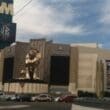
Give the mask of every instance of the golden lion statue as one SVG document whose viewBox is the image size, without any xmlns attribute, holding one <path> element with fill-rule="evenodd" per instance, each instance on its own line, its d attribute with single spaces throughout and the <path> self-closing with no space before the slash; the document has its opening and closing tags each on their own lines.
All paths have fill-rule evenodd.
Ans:
<svg viewBox="0 0 110 110">
<path fill-rule="evenodd" d="M 32 80 L 33 79 L 39 79 L 39 67 L 38 67 L 40 63 L 41 58 L 41 54 L 38 50 L 32 49 L 27 53 L 25 60 L 26 70 L 26 78 L 28 78 Z M 37 76 L 36 74 L 37 72 Z"/>
</svg>

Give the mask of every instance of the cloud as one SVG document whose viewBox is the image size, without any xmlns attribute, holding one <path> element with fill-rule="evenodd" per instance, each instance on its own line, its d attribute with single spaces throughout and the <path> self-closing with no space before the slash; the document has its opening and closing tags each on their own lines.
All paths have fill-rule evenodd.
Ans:
<svg viewBox="0 0 110 110">
<path fill-rule="evenodd" d="M 107 0 L 103 1 L 103 2 L 100 12 L 100 17 L 99 22 L 101 25 L 100 31 L 101 33 L 104 37 L 104 39 L 107 39 L 110 34 L 110 29 L 109 31 L 110 27 L 110 8 L 109 3 L 110 5 L 110 0 Z M 107 42 L 108 42 L 108 41 L 107 40 Z"/>
<path fill-rule="evenodd" d="M 59 5 L 58 3 L 56 7 L 54 7 L 51 5 L 42 5 L 44 4 L 38 1 L 40 0 L 37 0 L 33 2 L 23 10 L 22 11 L 21 13 L 14 17 L 14 20 L 17 24 L 17 35 L 18 37 L 26 34 L 23 33 L 30 33 L 31 36 L 31 33 L 35 35 L 36 34 L 42 35 L 46 35 L 46 36 L 58 33 L 64 33 L 68 34 L 79 35 L 83 34 L 85 30 L 83 24 L 74 24 L 76 25 L 70 24 L 76 21 L 75 20 L 74 18 L 76 15 L 77 14 L 73 7 L 69 4 L 68 3 L 68 7 L 64 2 L 61 7 L 60 3 Z M 16 0 L 15 1 L 15 14 L 18 8 L 19 10 L 20 4 L 24 3 L 21 1 L 23 0 L 19 0 L 19 2 Z M 55 1 L 60 1 L 58 0 L 57 0 Z M 71 1 L 69 0 L 68 0 L 66 1 Z"/>
<path fill-rule="evenodd" d="M 100 22 L 104 24 L 105 25 L 110 25 L 110 8 L 109 3 L 110 5 L 110 0 L 105 0 L 105 1 L 102 7 L 101 12 L 101 17 Z"/>
</svg>

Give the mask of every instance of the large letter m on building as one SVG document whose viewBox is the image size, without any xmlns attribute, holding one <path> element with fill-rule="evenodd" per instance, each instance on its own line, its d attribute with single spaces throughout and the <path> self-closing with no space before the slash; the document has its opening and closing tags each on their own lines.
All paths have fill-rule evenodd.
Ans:
<svg viewBox="0 0 110 110">
<path fill-rule="evenodd" d="M 0 13 L 5 14 L 13 15 L 13 4 L 11 3 L 7 4 L 9 3 L 2 2 L 0 6 Z"/>
</svg>

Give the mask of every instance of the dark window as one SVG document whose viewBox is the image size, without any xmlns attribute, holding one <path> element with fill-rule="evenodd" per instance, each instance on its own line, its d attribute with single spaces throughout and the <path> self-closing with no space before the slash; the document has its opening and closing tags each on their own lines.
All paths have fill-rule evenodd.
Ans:
<svg viewBox="0 0 110 110">
<path fill-rule="evenodd" d="M 69 56 L 52 56 L 51 59 L 51 63 L 50 74 L 51 72 L 50 79 L 50 84 L 57 85 L 68 85 L 69 81 Z"/>
<path fill-rule="evenodd" d="M 11 80 L 13 76 L 13 68 L 14 64 L 13 66 L 14 62 L 14 58 L 12 57 L 10 58 L 6 58 L 4 59 L 4 63 L 3 76 L 3 81 L 5 82 Z"/>
</svg>

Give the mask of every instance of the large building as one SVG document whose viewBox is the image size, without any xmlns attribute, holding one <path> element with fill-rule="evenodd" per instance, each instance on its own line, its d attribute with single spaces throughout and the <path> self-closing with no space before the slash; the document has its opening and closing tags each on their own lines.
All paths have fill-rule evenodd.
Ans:
<svg viewBox="0 0 110 110">
<path fill-rule="evenodd" d="M 53 41 L 48 41 L 45 39 L 33 39 L 28 42 L 29 43 L 21 42 L 16 42 L 15 44 L 5 48 L 0 52 L 0 89 L 5 91 L 7 92 L 11 92 L 22 93 L 20 92 L 28 93 L 32 93 L 53 92 L 70 92 L 74 94 L 78 94 L 78 91 L 82 91 L 89 92 L 97 94 L 97 96 L 100 96 L 102 92 L 106 91 L 110 91 L 109 80 L 110 55 L 110 51 L 100 48 L 95 44 L 82 44 L 78 45 L 74 44 L 75 45 L 58 44 L 51 42 Z M 26 69 L 25 61 L 27 53 L 31 50 L 32 49 L 39 51 L 41 55 L 41 59 L 40 60 L 39 65 L 36 66 L 37 70 L 35 73 L 39 78 L 40 79 L 35 79 L 31 80 L 24 78 L 22 80 L 20 75 L 21 71 Z"/>
</svg>

